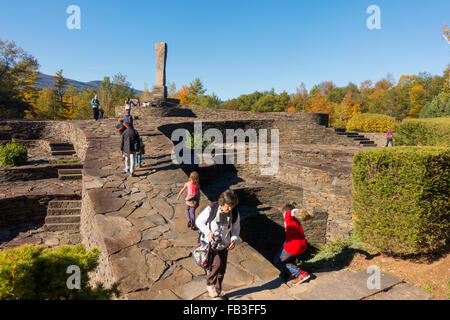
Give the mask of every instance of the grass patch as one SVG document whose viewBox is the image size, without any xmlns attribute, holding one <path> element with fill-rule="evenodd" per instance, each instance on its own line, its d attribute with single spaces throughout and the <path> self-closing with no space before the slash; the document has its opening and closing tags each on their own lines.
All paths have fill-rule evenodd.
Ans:
<svg viewBox="0 0 450 320">
<path fill-rule="evenodd" d="M 364 254 L 368 260 L 379 254 L 374 255 L 370 255 L 371 247 L 358 241 L 356 237 L 352 236 L 347 238 L 328 243 L 320 246 L 309 245 L 301 259 L 297 259 L 296 263 L 300 268 L 312 271 L 325 268 L 337 269 L 341 269 L 349 265 L 355 254 Z"/>
<path fill-rule="evenodd" d="M 432 294 L 433 293 L 433 289 L 432 287 L 428 285 L 423 285 L 425 286 L 421 286 L 421 289 L 428 293 Z"/>
</svg>

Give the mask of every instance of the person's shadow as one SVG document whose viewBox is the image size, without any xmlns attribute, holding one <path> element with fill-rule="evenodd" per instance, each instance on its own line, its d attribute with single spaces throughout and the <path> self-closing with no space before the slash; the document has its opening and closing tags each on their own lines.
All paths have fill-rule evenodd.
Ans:
<svg viewBox="0 0 450 320">
<path fill-rule="evenodd" d="M 232 292 L 226 293 L 226 296 L 229 298 L 235 297 L 236 298 L 240 298 L 246 295 L 248 295 L 256 292 L 260 292 L 266 290 L 273 290 L 281 286 L 282 282 L 280 278 L 276 278 L 268 282 L 258 286 L 240 289 L 237 290 Z"/>
</svg>

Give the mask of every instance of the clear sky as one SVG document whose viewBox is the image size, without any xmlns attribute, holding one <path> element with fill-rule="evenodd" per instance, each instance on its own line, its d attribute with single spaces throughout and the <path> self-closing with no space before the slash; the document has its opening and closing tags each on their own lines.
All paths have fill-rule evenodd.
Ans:
<svg viewBox="0 0 450 320">
<path fill-rule="evenodd" d="M 12 40 L 38 59 L 41 72 L 52 75 L 62 68 L 66 77 L 81 81 L 102 80 L 104 76 L 111 76 L 119 72 L 125 74 L 134 87 L 142 90 L 146 81 L 151 88 L 155 82 L 155 42 L 168 43 L 167 82 L 175 82 L 177 89 L 199 76 L 210 93 L 215 93 L 224 100 L 257 90 L 261 91 L 273 88 L 278 92 L 285 90 L 290 94 L 303 81 L 308 89 L 321 82 L 329 80 L 342 87 L 351 82 L 358 84 L 365 80 L 377 81 L 391 72 L 396 80 L 402 75 L 426 71 L 434 75 L 441 74 L 450 60 L 450 45 L 446 43 L 441 34 L 443 24 L 450 25 L 450 1 L 446 0 L 336 0 L 332 1 L 314 0 L 182 0 L 112 1 L 58 0 L 24 1 L 0 0 L 0 40 Z M 66 11 L 67 7 L 74 4 L 81 8 L 81 30 L 69 30 L 65 25 L 69 15 Z M 366 11 L 370 5 L 378 5 L 381 10 L 381 29 L 369 30 L 365 24 L 370 15 Z"/>
</svg>

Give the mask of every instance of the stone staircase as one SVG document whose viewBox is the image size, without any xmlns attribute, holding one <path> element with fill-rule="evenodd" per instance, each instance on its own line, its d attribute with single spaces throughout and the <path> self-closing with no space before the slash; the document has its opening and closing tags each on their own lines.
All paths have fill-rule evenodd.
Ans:
<svg viewBox="0 0 450 320">
<path fill-rule="evenodd" d="M 82 168 L 72 168 L 70 169 L 58 169 L 58 179 L 61 180 L 78 180 L 82 179 Z"/>
<path fill-rule="evenodd" d="M 51 150 L 51 155 L 54 156 L 59 156 L 72 155 L 76 154 L 76 150 L 75 152 L 73 145 L 71 143 L 61 142 L 51 142 L 49 143 Z"/>
<path fill-rule="evenodd" d="M 357 142 L 363 147 L 376 147 L 377 145 L 371 140 L 363 135 L 360 134 L 356 132 L 347 132 L 346 133 L 345 128 L 334 128 L 336 134 L 340 135 L 344 135 L 351 139 L 352 139 Z"/>
<path fill-rule="evenodd" d="M 80 227 L 81 200 L 53 200 L 48 203 L 47 214 L 45 221 L 45 226 L 48 231 L 78 231 Z"/>
</svg>

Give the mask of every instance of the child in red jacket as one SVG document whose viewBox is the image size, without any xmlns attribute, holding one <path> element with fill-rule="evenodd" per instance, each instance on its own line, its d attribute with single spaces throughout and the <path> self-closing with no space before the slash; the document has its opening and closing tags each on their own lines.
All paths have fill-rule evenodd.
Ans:
<svg viewBox="0 0 450 320">
<path fill-rule="evenodd" d="M 304 235 L 301 223 L 295 216 L 296 213 L 300 213 L 302 220 L 307 220 L 312 217 L 312 216 L 305 211 L 300 212 L 298 209 L 294 209 L 294 206 L 290 204 L 286 204 L 283 208 L 286 236 L 286 240 L 279 254 L 275 260 L 275 264 L 279 266 L 282 270 L 280 276 L 282 282 L 286 283 L 290 276 L 294 276 L 296 278 L 290 282 L 294 285 L 301 283 L 309 279 L 310 275 L 298 267 L 293 263 L 297 257 L 304 253 L 307 247 L 307 242 Z"/>
</svg>

